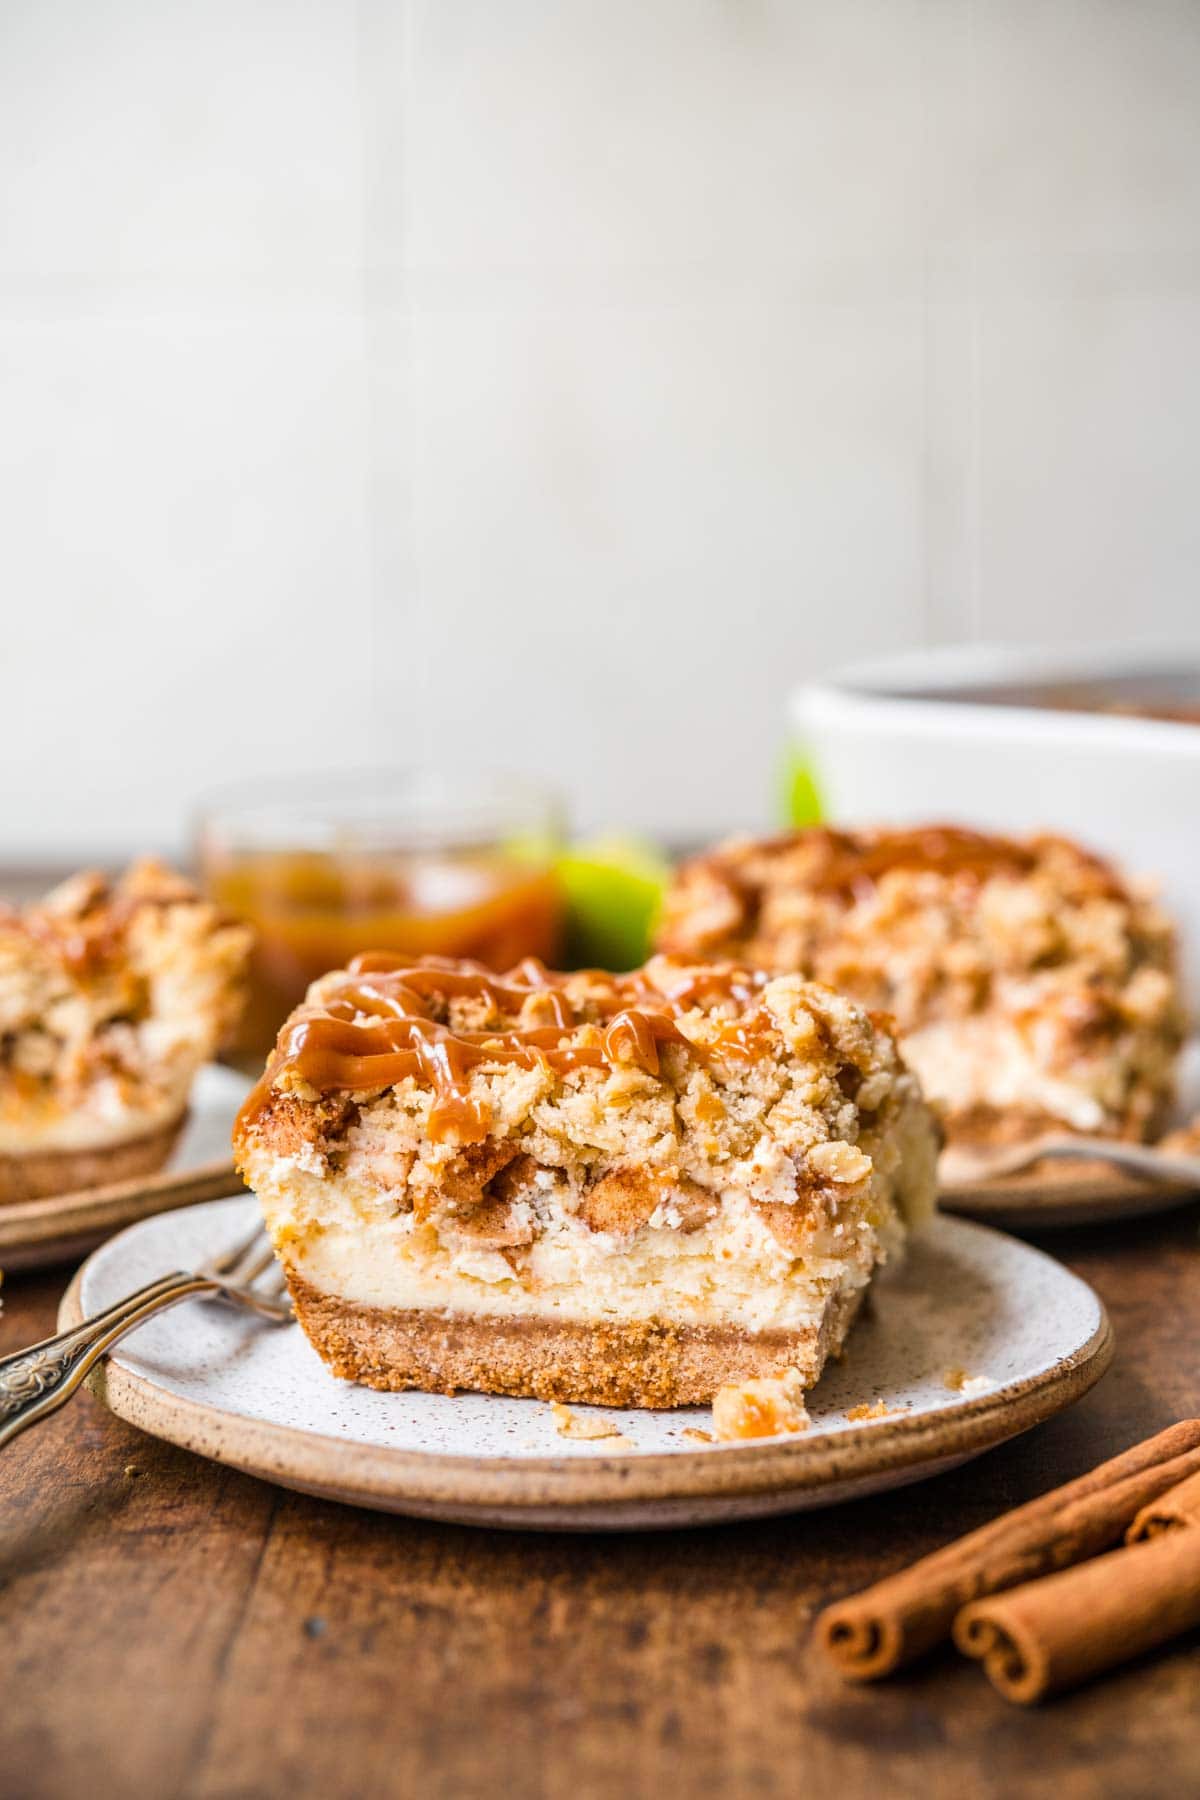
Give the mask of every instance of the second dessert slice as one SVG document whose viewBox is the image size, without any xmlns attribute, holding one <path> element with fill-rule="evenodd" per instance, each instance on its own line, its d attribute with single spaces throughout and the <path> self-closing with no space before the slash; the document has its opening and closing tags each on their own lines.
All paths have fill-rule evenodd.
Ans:
<svg viewBox="0 0 1200 1800">
<path fill-rule="evenodd" d="M 887 1009 L 953 1148 L 1001 1145 L 1064 1129 L 1138 1139 L 1158 1135 L 1172 1103 L 1183 1016 L 1173 929 L 1153 899 L 1096 856 L 1064 838 L 1044 835 L 1018 840 L 946 826 L 850 832 L 820 827 L 769 840 L 735 839 L 682 866 L 666 899 L 659 947 L 694 959 L 731 957 L 829 982 L 867 1006 Z"/>
<path fill-rule="evenodd" d="M 146 858 L 114 882 L 96 872 L 82 872 L 24 910 L 0 905 L 0 1203 L 28 1201 L 150 1175 L 164 1164 L 183 1126 L 193 1080 L 238 1017 L 251 935 L 247 928 L 225 918 L 189 884 L 164 866 Z"/>
<path fill-rule="evenodd" d="M 934 1124 L 886 1029 L 856 1005 L 817 985 L 730 965 L 695 967 L 661 956 L 633 975 L 551 974 L 533 960 L 500 977 L 474 964 L 372 956 L 320 980 L 288 1024 L 234 1135 L 239 1164 L 261 1201 L 306 1334 L 336 1373 L 381 1388 L 471 1389 L 560 1400 L 660 1407 L 709 1401 L 721 1384 L 795 1367 L 807 1387 L 843 1340 L 878 1263 L 903 1245 L 906 1224 L 932 1208 L 935 1154 Z"/>
</svg>

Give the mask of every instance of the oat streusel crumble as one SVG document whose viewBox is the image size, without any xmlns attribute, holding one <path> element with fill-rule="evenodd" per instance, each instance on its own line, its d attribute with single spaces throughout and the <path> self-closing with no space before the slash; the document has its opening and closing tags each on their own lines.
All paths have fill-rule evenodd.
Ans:
<svg viewBox="0 0 1200 1800">
<path fill-rule="evenodd" d="M 736 956 L 774 971 L 798 971 L 892 1015 L 905 1052 L 953 1142 L 977 1144 L 1014 1142 L 1052 1126 L 1139 1139 L 1160 1130 L 1171 1103 L 1183 1018 L 1172 926 L 1151 898 L 1077 845 L 1053 835 L 1014 841 L 946 826 L 906 831 L 806 831 L 773 840 L 736 839 L 682 866 L 666 899 L 659 947 L 691 958 Z"/>
<path fill-rule="evenodd" d="M 336 1373 L 382 1388 L 471 1388 L 554 1400 L 656 1406 L 707 1402 L 724 1382 L 796 1367 L 807 1386 L 843 1339 L 877 1264 L 902 1247 L 907 1225 L 932 1209 L 936 1147 L 932 1120 L 886 1029 L 856 1005 L 820 986 L 731 965 L 696 967 L 662 956 L 630 975 L 551 975 L 533 960 L 500 977 L 474 965 L 429 958 L 409 966 L 375 955 L 320 980 L 281 1033 L 277 1050 L 234 1135 L 239 1166 L 260 1197 L 306 1333 Z"/>
<path fill-rule="evenodd" d="M 237 1016 L 251 937 L 246 928 L 223 919 L 189 884 L 155 861 L 143 860 L 114 882 L 95 872 L 80 873 L 25 909 L 0 907 L 0 1201 L 29 1198 L 148 1172 L 162 1164 L 183 1121 L 194 1073 L 211 1056 Z"/>
</svg>

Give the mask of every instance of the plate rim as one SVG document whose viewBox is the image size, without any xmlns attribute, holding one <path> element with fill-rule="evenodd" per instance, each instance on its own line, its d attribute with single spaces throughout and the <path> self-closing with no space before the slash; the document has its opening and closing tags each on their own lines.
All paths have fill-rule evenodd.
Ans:
<svg viewBox="0 0 1200 1800">
<path fill-rule="evenodd" d="M 1037 1187 L 1026 1194 L 997 1177 L 994 1183 L 958 1184 L 939 1192 L 939 1209 L 962 1220 L 1012 1232 L 1068 1227 L 1128 1223 L 1177 1210 L 1200 1201 L 1200 1188 L 1114 1182 L 1111 1189 L 1104 1189 L 1099 1181 L 1073 1194 L 1070 1187 L 1039 1180 Z"/>
<path fill-rule="evenodd" d="M 15 1272 L 45 1266 L 88 1254 L 121 1231 L 167 1210 L 180 1210 L 180 1202 L 164 1206 L 161 1193 L 147 1199 L 144 1192 L 150 1184 L 173 1178 L 198 1189 L 191 1204 L 225 1196 L 215 1191 L 222 1187 L 230 1198 L 243 1186 L 230 1154 L 225 1159 L 193 1164 L 184 1169 L 25 1200 L 0 1204 L 0 1267 Z M 210 1060 L 197 1072 L 196 1081 L 214 1075 L 228 1083 L 232 1102 L 234 1082 L 244 1089 L 250 1078 L 220 1062 Z M 184 1125 L 194 1111 L 194 1082 Z"/>
<path fill-rule="evenodd" d="M 1156 1182 L 1094 1159 L 1044 1159 L 1014 1174 L 982 1178 L 938 1174 L 939 1207 L 958 1216 L 990 1223 L 1015 1232 L 1131 1221 L 1182 1208 L 1200 1199 L 1200 1184 Z M 1187 1033 L 1176 1062 L 1177 1089 L 1172 1113 L 1158 1138 L 1189 1121 L 1200 1104 L 1200 1029 Z"/>
<path fill-rule="evenodd" d="M 632 1455 L 562 1456 L 460 1455 L 357 1443 L 297 1426 L 255 1419 L 179 1394 L 107 1357 L 88 1378 L 94 1395 L 117 1416 L 167 1442 L 269 1481 L 368 1506 L 414 1504 L 535 1511 L 547 1507 L 566 1513 L 591 1507 L 803 1495 L 953 1457 L 960 1461 L 1006 1441 L 1071 1405 L 1100 1380 L 1114 1358 L 1115 1338 L 1104 1301 L 1087 1282 L 1045 1252 L 1014 1238 L 1022 1254 L 1050 1263 L 1058 1273 L 1086 1290 L 1099 1314 L 1091 1337 L 1044 1370 L 932 1413 L 895 1415 L 857 1424 L 853 1431 Z M 59 1328 L 71 1328 L 83 1318 L 79 1292 L 96 1251 L 75 1274 L 60 1303 Z M 947 1217 L 954 1230 L 1003 1237 L 1009 1235 L 974 1221 Z"/>
</svg>

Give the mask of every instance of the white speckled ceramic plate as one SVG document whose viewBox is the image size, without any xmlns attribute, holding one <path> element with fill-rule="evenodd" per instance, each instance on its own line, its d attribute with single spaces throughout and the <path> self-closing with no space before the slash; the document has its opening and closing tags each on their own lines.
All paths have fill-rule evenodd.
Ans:
<svg viewBox="0 0 1200 1800">
<path fill-rule="evenodd" d="M 622 1441 L 563 1438 L 548 1404 L 478 1395 L 384 1394 L 341 1382 L 329 1374 L 296 1326 L 271 1327 L 211 1302 L 191 1302 L 148 1323 L 118 1347 L 92 1382 L 112 1410 L 154 1435 L 271 1480 L 322 1496 L 387 1510 L 489 1525 L 566 1529 L 692 1525 L 810 1508 L 923 1479 L 1023 1431 L 1073 1402 L 1101 1376 L 1112 1355 L 1112 1335 L 1102 1304 L 1090 1288 L 1044 1254 L 981 1225 L 941 1217 L 915 1240 L 905 1263 L 884 1272 L 840 1362 L 830 1368 L 809 1398 L 812 1426 L 802 1436 L 737 1445 L 704 1444 L 685 1434 L 712 1426 L 703 1409 L 662 1412 L 575 1408 L 576 1416 L 612 1421 Z M 61 1323 L 69 1326 L 145 1281 L 218 1252 L 250 1228 L 257 1204 L 243 1196 L 145 1220 L 92 1254 L 64 1298 Z M 859 1408 L 876 1408 L 875 1417 L 848 1417 Z"/>
<path fill-rule="evenodd" d="M 1198 1197 L 1194 1188 L 1152 1183 L 1098 1161 L 1057 1162 L 1046 1159 L 1018 1175 L 979 1180 L 942 1180 L 939 1198 L 944 1209 L 1018 1231 L 1026 1231 L 1130 1220 L 1187 1205 Z"/>
<path fill-rule="evenodd" d="M 200 1071 L 193 1086 L 187 1123 L 162 1173 L 186 1179 L 188 1194 L 156 1194 L 158 1176 L 0 1206 L 0 1267 L 14 1269 L 75 1260 L 109 1235 L 155 1212 L 180 1208 L 185 1198 L 206 1201 L 242 1186 L 232 1167 L 230 1140 L 235 1115 L 250 1085 L 248 1078 L 226 1067 L 212 1063 Z"/>
<path fill-rule="evenodd" d="M 940 1200 L 945 1209 L 1017 1230 L 1090 1224 L 1136 1218 L 1187 1204 L 1197 1197 L 1193 1188 L 1149 1182 L 1098 1161 L 1060 1161 L 1046 1159 L 1017 1175 L 980 1180 L 954 1178 L 952 1167 L 940 1181 Z M 1200 1114 L 1200 1038 L 1189 1040 L 1181 1060 L 1175 1124 L 1181 1125 Z"/>
</svg>

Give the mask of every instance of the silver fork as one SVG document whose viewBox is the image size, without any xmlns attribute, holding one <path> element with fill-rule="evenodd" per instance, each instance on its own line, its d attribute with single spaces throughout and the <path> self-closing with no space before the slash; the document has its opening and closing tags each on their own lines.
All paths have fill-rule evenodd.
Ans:
<svg viewBox="0 0 1200 1800">
<path fill-rule="evenodd" d="M 1157 1185 L 1200 1189 L 1200 1156 L 1126 1141 L 1077 1136 L 1049 1135 L 994 1152 L 971 1152 L 952 1146 L 943 1153 L 939 1170 L 941 1188 L 946 1194 L 975 1182 L 1015 1176 L 1042 1159 L 1067 1160 L 1098 1160 Z"/>
<path fill-rule="evenodd" d="M 259 1226 L 245 1239 L 194 1272 L 177 1271 L 143 1287 L 72 1329 L 58 1334 L 0 1360 L 0 1448 L 36 1421 L 58 1409 L 77 1391 L 92 1368 L 117 1341 L 158 1312 L 194 1297 L 217 1298 L 242 1306 L 275 1323 L 291 1322 L 292 1308 L 266 1232 Z M 251 1285 L 272 1268 L 272 1278 L 263 1289 Z"/>
</svg>

